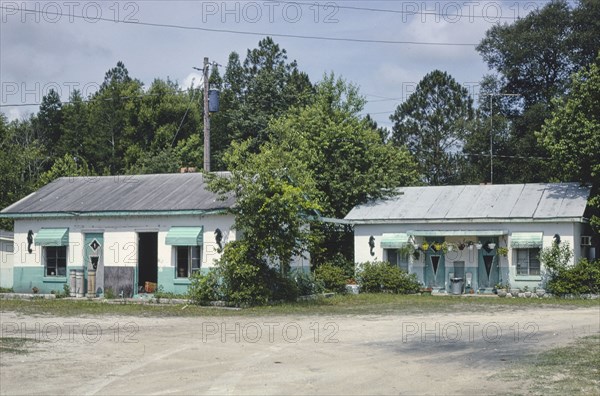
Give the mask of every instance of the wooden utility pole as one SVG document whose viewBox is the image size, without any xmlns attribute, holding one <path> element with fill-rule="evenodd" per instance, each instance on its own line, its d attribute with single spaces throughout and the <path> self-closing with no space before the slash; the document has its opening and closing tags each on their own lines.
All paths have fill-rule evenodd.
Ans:
<svg viewBox="0 0 600 396">
<path fill-rule="evenodd" d="M 203 73 L 204 85 L 204 151 L 204 172 L 210 172 L 211 157 L 210 150 L 210 124 L 209 101 L 209 58 L 205 56 L 204 61 Z"/>
</svg>

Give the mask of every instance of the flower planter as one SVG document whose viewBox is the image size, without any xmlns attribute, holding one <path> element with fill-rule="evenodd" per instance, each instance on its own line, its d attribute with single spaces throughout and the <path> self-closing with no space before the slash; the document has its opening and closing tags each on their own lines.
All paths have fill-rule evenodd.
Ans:
<svg viewBox="0 0 600 396">
<path fill-rule="evenodd" d="M 500 297 L 506 297 L 508 293 L 506 289 L 498 289 L 497 291 L 497 295 Z"/>
<path fill-rule="evenodd" d="M 535 292 L 538 297 L 540 297 L 540 298 L 544 296 L 546 292 L 545 291 L 544 289 L 537 289 L 536 292 Z"/>
</svg>

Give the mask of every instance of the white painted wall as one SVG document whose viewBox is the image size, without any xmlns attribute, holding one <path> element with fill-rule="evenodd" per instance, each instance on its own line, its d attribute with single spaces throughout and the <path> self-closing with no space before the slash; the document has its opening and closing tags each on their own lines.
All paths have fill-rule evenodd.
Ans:
<svg viewBox="0 0 600 396">
<path fill-rule="evenodd" d="M 378 224 L 354 225 L 354 241 L 355 263 L 369 262 L 385 260 L 384 250 L 381 246 L 382 235 L 388 233 L 405 233 L 411 230 L 427 231 L 484 230 L 506 230 L 509 234 L 499 238 L 499 246 L 505 247 L 510 246 L 510 234 L 514 232 L 543 232 L 543 247 L 548 247 L 552 245 L 554 235 L 559 233 L 562 243 L 568 243 L 575 253 L 573 263 L 581 257 L 580 240 L 581 224 L 569 223 L 519 223 L 513 222 L 509 223 L 451 223 L 429 224 Z M 508 270 L 512 287 L 518 287 L 529 286 L 530 288 L 538 287 L 540 277 L 528 277 L 516 276 L 516 257 L 513 250 L 509 249 L 509 256 L 500 258 L 500 267 Z M 450 268 L 455 260 L 465 261 L 465 268 L 478 266 L 478 255 L 469 253 L 466 248 L 459 257 L 451 252 L 445 254 L 446 266 Z M 416 272 L 420 279 L 424 265 L 423 255 L 419 260 L 414 260 L 411 256 L 409 264 L 409 272 Z M 475 236 L 447 237 L 446 242 L 457 242 L 465 240 L 477 241 Z M 374 256 L 370 255 L 369 239 L 371 235 L 375 237 Z M 419 243 L 424 239 L 418 236 L 415 240 Z"/>
<path fill-rule="evenodd" d="M 15 245 L 14 266 L 33 266 L 42 265 L 41 256 L 42 249 L 38 246 L 32 245 L 33 250 L 31 254 L 27 251 L 27 234 L 30 229 L 36 234 L 42 228 L 69 228 L 68 265 L 83 265 L 83 242 L 85 233 L 98 232 L 104 234 L 104 266 L 137 266 L 138 256 L 137 232 L 158 232 L 158 267 L 165 267 L 174 266 L 174 250 L 172 246 L 165 244 L 166 235 L 172 226 L 204 226 L 203 268 L 210 268 L 220 256 L 217 249 L 214 233 L 218 227 L 223 233 L 223 243 L 236 240 L 236 233 L 231 228 L 235 218 L 231 215 L 212 215 L 210 216 L 177 216 L 98 218 L 77 217 L 73 218 L 21 219 L 15 221 Z"/>
<path fill-rule="evenodd" d="M 12 288 L 13 284 L 13 246 L 14 244 L 12 239 L 5 238 L 0 238 L 0 287 L 5 288 Z"/>
</svg>

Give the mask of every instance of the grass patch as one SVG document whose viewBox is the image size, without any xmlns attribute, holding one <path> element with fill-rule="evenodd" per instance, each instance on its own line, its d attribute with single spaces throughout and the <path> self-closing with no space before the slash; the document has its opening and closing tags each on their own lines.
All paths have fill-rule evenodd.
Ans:
<svg viewBox="0 0 600 396">
<path fill-rule="evenodd" d="M 445 313 L 458 311 L 465 312 L 478 312 L 521 309 L 533 307 L 556 308 L 600 307 L 600 300 L 528 299 L 472 298 L 382 294 L 361 294 L 357 295 L 339 295 L 329 298 L 291 303 L 285 303 L 262 307 L 255 307 L 236 311 L 189 305 L 144 305 L 131 303 L 123 304 L 110 304 L 87 301 L 63 300 L 0 300 L 0 312 L 15 312 L 31 315 L 72 316 L 93 315 L 118 315 L 148 317 L 191 316 L 249 316 L 272 315 L 379 315 L 405 313 Z"/>
<path fill-rule="evenodd" d="M 594 335 L 578 339 L 567 347 L 558 348 L 547 351 L 514 366 L 500 376 L 505 379 L 523 382 L 528 385 L 524 388 L 525 394 L 544 395 L 600 395 L 600 335 Z"/>
<path fill-rule="evenodd" d="M 27 346 L 37 341 L 30 339 L 25 338 L 7 337 L 0 337 L 0 353 L 22 354 L 26 354 L 30 352 Z"/>
</svg>

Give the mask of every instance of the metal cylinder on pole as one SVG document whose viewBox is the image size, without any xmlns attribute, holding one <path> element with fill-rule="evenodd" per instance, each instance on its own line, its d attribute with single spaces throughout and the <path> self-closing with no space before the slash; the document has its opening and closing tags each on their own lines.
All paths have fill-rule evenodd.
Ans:
<svg viewBox="0 0 600 396">
<path fill-rule="evenodd" d="M 210 125 L 209 100 L 209 58 L 205 56 L 204 61 L 203 73 L 204 87 L 204 92 L 203 96 L 204 100 L 204 107 L 203 111 L 204 117 L 204 172 L 210 172 Z"/>
</svg>

